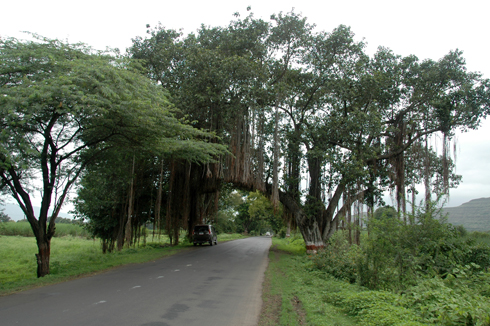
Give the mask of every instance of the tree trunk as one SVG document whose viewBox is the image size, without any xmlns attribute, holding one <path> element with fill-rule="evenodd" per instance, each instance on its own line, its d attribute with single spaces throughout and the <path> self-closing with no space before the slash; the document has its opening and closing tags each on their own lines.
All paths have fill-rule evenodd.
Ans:
<svg viewBox="0 0 490 326">
<path fill-rule="evenodd" d="M 50 239 L 46 239 L 44 235 L 40 235 L 37 240 L 38 252 L 35 256 L 37 261 L 37 276 L 38 278 L 46 276 L 50 273 L 50 264 L 49 266 L 50 258 Z"/>
<path fill-rule="evenodd" d="M 315 155 L 308 155 L 307 159 L 309 170 L 310 180 L 309 195 L 306 200 L 305 207 L 306 218 L 303 219 L 302 223 L 298 223 L 298 226 L 304 237 L 307 253 L 314 254 L 319 250 L 324 248 L 324 242 L 323 225 L 325 224 L 323 220 L 325 209 L 325 207 L 321 199 L 321 191 L 322 193 L 320 178 L 321 180 L 321 175 L 322 159 Z"/>
<path fill-rule="evenodd" d="M 316 254 L 319 250 L 324 249 L 325 245 L 323 239 L 320 227 L 318 223 L 315 219 L 309 218 L 305 218 L 302 224 L 298 224 L 298 227 L 303 236 L 305 243 L 307 254 Z"/>
<path fill-rule="evenodd" d="M 134 197 L 134 184 L 135 174 L 134 176 L 135 168 L 135 155 L 133 155 L 133 161 L 131 175 L 131 182 L 129 191 L 128 206 L 128 218 L 126 222 L 125 231 L 125 242 L 128 247 L 131 245 L 132 235 L 132 217 L 133 213 Z"/>
<path fill-rule="evenodd" d="M 279 110 L 276 105 L 275 116 L 275 120 L 274 139 L 273 162 L 273 180 L 272 199 L 272 203 L 275 209 L 279 203 L 279 192 L 278 190 L 279 186 L 278 182 L 279 168 L 279 130 L 278 132 L 279 126 Z"/>
<path fill-rule="evenodd" d="M 158 230 L 158 237 L 160 238 L 162 227 L 161 218 L 162 220 L 161 213 L 162 200 L 163 192 L 163 183 L 164 165 L 164 161 L 165 160 L 161 159 L 160 166 L 160 171 L 158 185 L 157 196 L 155 206 L 155 213 L 153 229 L 153 238 L 155 235 L 156 230 Z"/>
<path fill-rule="evenodd" d="M 430 159 L 428 142 L 428 138 L 426 138 L 425 141 L 425 148 L 424 169 L 424 176 L 425 196 L 425 200 L 426 210 L 428 211 L 430 210 L 431 194 L 431 184 L 430 186 L 431 178 L 431 173 L 430 169 L 431 163 Z"/>
</svg>

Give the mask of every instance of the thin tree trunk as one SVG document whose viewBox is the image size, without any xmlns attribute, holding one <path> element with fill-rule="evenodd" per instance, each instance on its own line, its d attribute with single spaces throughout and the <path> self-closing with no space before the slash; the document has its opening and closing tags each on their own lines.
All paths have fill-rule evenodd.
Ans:
<svg viewBox="0 0 490 326">
<path fill-rule="evenodd" d="M 348 201 L 346 216 L 347 220 L 348 236 L 348 240 L 349 244 L 352 244 L 353 241 L 352 236 L 352 212 L 350 202 L 350 193 L 351 192 L 347 191 L 347 199 L 349 202 Z"/>
<path fill-rule="evenodd" d="M 162 227 L 161 222 L 161 206 L 162 202 L 163 182 L 163 175 L 164 161 L 163 159 L 161 160 L 160 169 L 159 181 L 158 184 L 157 197 L 155 205 L 155 221 L 153 229 L 153 237 L 155 234 L 155 230 L 158 230 L 158 237 L 160 237 Z"/>
<path fill-rule="evenodd" d="M 425 145 L 425 149 L 424 170 L 424 174 L 425 196 L 425 201 L 426 209 L 428 212 L 430 208 L 431 194 L 431 187 L 430 182 L 431 178 L 430 173 L 430 165 L 431 165 L 429 153 L 428 143 L 428 139 L 426 136 Z"/>
<path fill-rule="evenodd" d="M 279 126 L 279 110 L 276 105 L 275 118 L 274 141 L 274 150 L 273 173 L 273 179 L 272 198 L 272 202 L 275 208 L 278 205 L 279 201 L 278 181 L 279 157 L 279 134 L 278 130 Z"/>
<path fill-rule="evenodd" d="M 286 238 L 289 238 L 290 237 L 291 229 L 291 221 L 289 217 L 288 218 L 286 232 Z"/>
<path fill-rule="evenodd" d="M 131 175 L 131 182 L 129 191 L 128 206 L 128 217 L 125 228 L 125 241 L 128 248 L 131 244 L 132 232 L 132 222 L 134 194 L 134 184 L 135 174 L 134 176 L 135 168 L 135 153 L 133 156 L 133 161 Z"/>
</svg>

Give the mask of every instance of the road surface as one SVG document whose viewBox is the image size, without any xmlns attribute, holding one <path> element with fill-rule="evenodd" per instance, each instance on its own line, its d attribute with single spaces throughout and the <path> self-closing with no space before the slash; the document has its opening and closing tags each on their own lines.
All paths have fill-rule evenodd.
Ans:
<svg viewBox="0 0 490 326">
<path fill-rule="evenodd" d="M 8 296 L 0 297 L 0 325 L 44 326 L 111 325 L 147 326 L 206 325 L 221 326 L 256 325 L 261 307 L 261 290 L 271 239 L 267 237 L 254 237 L 219 244 L 215 246 L 199 246 L 185 252 L 149 263 L 127 266 L 89 277 L 54 285 L 22 292 Z"/>
</svg>

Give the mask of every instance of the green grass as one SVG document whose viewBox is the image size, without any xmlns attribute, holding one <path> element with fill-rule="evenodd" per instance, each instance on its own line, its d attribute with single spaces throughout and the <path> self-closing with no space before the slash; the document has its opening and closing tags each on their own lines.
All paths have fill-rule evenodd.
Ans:
<svg viewBox="0 0 490 326">
<path fill-rule="evenodd" d="M 355 319 L 348 316 L 339 309 L 323 301 L 323 294 L 327 289 L 327 284 L 324 278 L 320 277 L 318 272 L 312 272 L 312 265 L 310 259 L 305 255 L 304 243 L 293 237 L 292 239 L 283 239 L 273 238 L 273 242 L 269 256 L 269 266 L 266 272 L 263 293 L 264 306 L 259 323 L 260 326 L 269 325 L 323 325 L 327 326 L 356 325 Z"/>
<path fill-rule="evenodd" d="M 158 241 L 152 241 L 151 235 L 147 239 L 146 246 L 141 245 L 133 248 L 126 248 L 119 252 L 102 254 L 100 241 L 84 238 L 69 236 L 53 238 L 51 243 L 50 274 L 42 278 L 37 278 L 36 273 L 37 267 L 35 257 L 37 250 L 36 242 L 34 237 L 13 236 L 0 236 L 0 296 L 34 287 L 56 283 L 105 270 L 118 266 L 134 263 L 141 263 L 164 257 L 188 249 L 193 245 L 184 240 L 179 246 L 170 247 L 168 237 L 162 235 Z M 245 237 L 238 234 L 224 234 L 217 237 L 219 242 L 228 241 Z"/>
<path fill-rule="evenodd" d="M 0 223 L 0 235 L 14 236 L 34 237 L 30 224 L 26 221 L 20 221 L 18 222 L 6 222 Z M 62 237 L 70 235 L 76 237 L 85 237 L 89 238 L 91 237 L 88 231 L 84 229 L 81 225 L 76 224 L 72 224 L 58 223 L 56 227 L 55 237 Z"/>
</svg>

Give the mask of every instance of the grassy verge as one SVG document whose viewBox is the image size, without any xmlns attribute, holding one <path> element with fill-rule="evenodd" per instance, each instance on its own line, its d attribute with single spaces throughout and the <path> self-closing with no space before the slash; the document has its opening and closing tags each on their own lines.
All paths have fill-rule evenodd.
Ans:
<svg viewBox="0 0 490 326">
<path fill-rule="evenodd" d="M 334 306 L 325 302 L 322 297 L 329 285 L 325 278 L 319 274 L 326 275 L 312 270 L 312 264 L 310 260 L 305 254 L 304 243 L 298 239 L 294 240 L 273 238 L 273 243 L 269 255 L 269 265 L 265 277 L 263 288 L 263 306 L 259 322 L 259 326 L 272 325 L 326 325 L 330 326 L 337 325 L 357 325 L 356 321 Z M 338 288 L 340 282 L 332 280 Z"/>
<path fill-rule="evenodd" d="M 62 237 L 56 237 L 52 239 L 50 266 L 50 274 L 42 278 L 37 278 L 35 256 L 37 249 L 35 238 L 31 237 L 11 236 L 0 236 L 0 296 L 31 288 L 56 283 L 106 270 L 115 267 L 127 264 L 145 262 L 171 255 L 189 249 L 193 245 L 186 241 L 177 246 L 169 247 L 168 238 L 163 236 L 157 241 L 153 241 L 150 235 L 145 246 L 141 245 L 134 248 L 128 248 L 118 252 L 102 254 L 100 241 L 77 237 L 68 236 Z M 218 241 L 223 242 L 243 238 L 241 234 L 224 234 L 218 236 Z"/>
<path fill-rule="evenodd" d="M 300 240 L 274 239 L 269 256 L 269 265 L 266 272 L 263 290 L 263 306 L 259 325 L 348 325 L 381 326 L 462 325 L 490 325 L 490 320 L 488 298 L 490 294 L 490 273 L 483 271 L 471 273 L 470 266 L 461 267 L 460 271 L 444 279 L 430 276 L 422 279 L 414 286 L 400 293 L 378 290 L 373 290 L 335 278 L 314 264 L 315 260 L 301 252 Z"/>
</svg>

